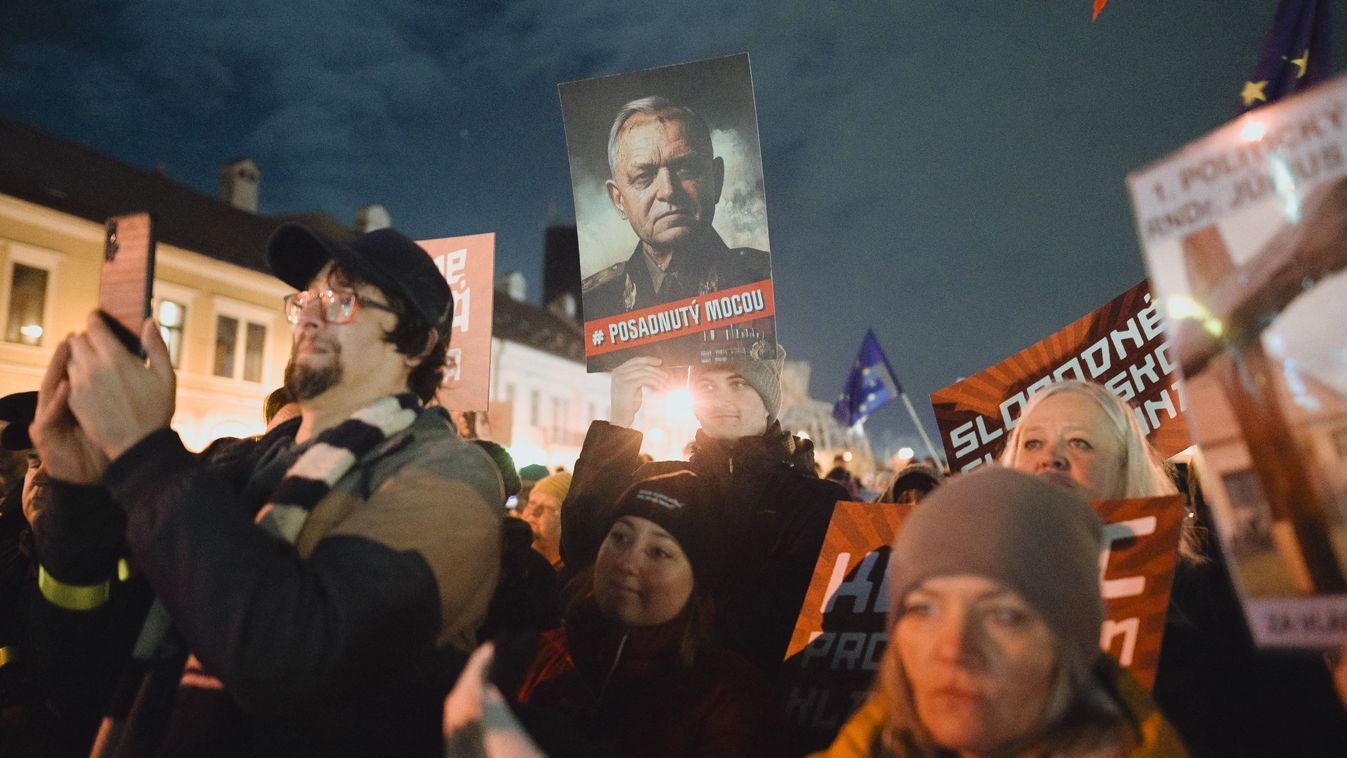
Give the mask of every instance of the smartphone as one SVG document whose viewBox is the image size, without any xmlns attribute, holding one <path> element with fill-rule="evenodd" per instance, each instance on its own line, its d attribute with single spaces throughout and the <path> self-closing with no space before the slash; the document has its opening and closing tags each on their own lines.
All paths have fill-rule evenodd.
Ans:
<svg viewBox="0 0 1347 758">
<path fill-rule="evenodd" d="M 145 354 L 139 336 L 143 321 L 151 315 L 155 249 L 154 221 L 150 213 L 143 212 L 111 217 L 106 221 L 105 232 L 104 260 L 102 264 L 99 304 L 102 317 L 126 348 L 142 358 Z"/>
</svg>

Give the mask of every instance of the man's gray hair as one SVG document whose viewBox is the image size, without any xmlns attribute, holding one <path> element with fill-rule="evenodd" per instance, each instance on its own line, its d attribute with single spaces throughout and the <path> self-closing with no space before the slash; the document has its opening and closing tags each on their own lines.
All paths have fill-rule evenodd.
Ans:
<svg viewBox="0 0 1347 758">
<path fill-rule="evenodd" d="M 662 96 L 648 96 L 628 102 L 619 111 L 611 126 L 607 153 L 610 175 L 615 177 L 616 157 L 618 138 L 628 120 L 636 114 L 659 115 L 666 114 L 684 121 L 689 127 L 695 139 L 704 141 L 708 148 L 712 146 L 709 126 L 701 116 L 690 108 L 677 104 Z"/>
</svg>

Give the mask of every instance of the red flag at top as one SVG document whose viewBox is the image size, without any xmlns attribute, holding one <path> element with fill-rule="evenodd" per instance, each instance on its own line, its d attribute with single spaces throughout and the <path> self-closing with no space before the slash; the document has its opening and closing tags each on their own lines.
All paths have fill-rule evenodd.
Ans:
<svg viewBox="0 0 1347 758">
<path fill-rule="evenodd" d="M 1108 0 L 1094 0 L 1092 21 L 1096 20 L 1098 16 L 1107 4 Z"/>
</svg>

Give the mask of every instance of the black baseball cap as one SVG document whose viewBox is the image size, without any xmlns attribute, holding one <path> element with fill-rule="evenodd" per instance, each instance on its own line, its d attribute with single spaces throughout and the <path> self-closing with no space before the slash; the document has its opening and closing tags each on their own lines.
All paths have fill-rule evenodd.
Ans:
<svg viewBox="0 0 1347 758">
<path fill-rule="evenodd" d="M 35 390 L 7 395 L 0 398 L 0 421 L 8 422 L 0 434 L 0 448 L 15 451 L 30 450 L 33 446 L 27 431 L 35 415 L 38 394 Z"/>
<path fill-rule="evenodd" d="M 385 292 L 400 294 L 443 337 L 452 324 L 453 298 L 448 284 L 425 250 L 410 239 L 390 227 L 359 235 L 348 242 L 331 239 L 301 224 L 291 222 L 278 227 L 269 240 L 267 253 L 269 266 L 278 278 L 300 291 L 307 288 L 316 274 L 331 260 Z"/>
</svg>

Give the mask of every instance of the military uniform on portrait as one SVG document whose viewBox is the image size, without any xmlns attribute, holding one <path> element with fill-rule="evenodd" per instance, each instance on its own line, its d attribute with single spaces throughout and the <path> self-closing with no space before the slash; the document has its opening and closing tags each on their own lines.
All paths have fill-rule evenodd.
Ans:
<svg viewBox="0 0 1347 758">
<path fill-rule="evenodd" d="M 698 256 L 675 256 L 657 292 L 640 242 L 629 259 L 612 265 L 588 277 L 582 282 L 584 317 L 589 321 L 770 279 L 770 256 L 768 252 L 747 247 L 729 248 L 718 235 L 713 234 L 712 244 Z"/>
</svg>

